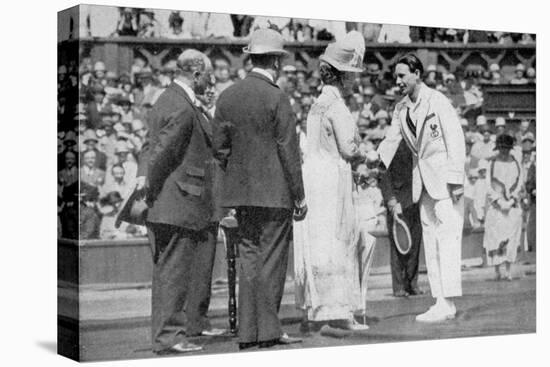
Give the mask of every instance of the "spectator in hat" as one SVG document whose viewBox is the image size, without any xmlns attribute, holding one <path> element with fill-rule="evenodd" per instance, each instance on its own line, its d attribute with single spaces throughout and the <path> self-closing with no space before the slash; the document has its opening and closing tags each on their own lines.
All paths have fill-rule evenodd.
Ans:
<svg viewBox="0 0 550 367">
<path fill-rule="evenodd" d="M 97 61 L 94 65 L 93 70 L 93 75 L 95 79 L 95 81 L 99 84 L 103 84 L 102 82 L 105 77 L 106 69 L 105 63 L 101 61 Z"/>
<path fill-rule="evenodd" d="M 482 134 L 482 139 L 477 141 L 473 144 L 471 153 L 472 159 L 472 167 L 476 167 L 479 160 L 483 159 L 487 160 L 494 156 L 495 152 L 494 150 L 495 146 L 495 142 L 492 138 L 492 134 L 490 126 L 486 124 L 480 126 L 479 132 Z"/>
<path fill-rule="evenodd" d="M 92 150 L 83 152 L 83 164 L 80 169 L 79 172 L 80 181 L 88 184 L 95 187 L 101 186 L 105 181 L 105 171 L 99 169 L 96 165 L 96 152 Z"/>
<path fill-rule="evenodd" d="M 115 148 L 115 152 L 116 158 L 115 163 L 123 166 L 125 173 L 124 180 L 130 185 L 135 185 L 136 176 L 138 168 L 134 158 L 131 155 L 129 147 L 127 142 L 123 141 L 118 141 Z M 110 174 L 107 176 L 108 182 L 112 182 L 113 176 Z"/>
<path fill-rule="evenodd" d="M 98 191 L 97 187 L 89 185 L 83 181 L 80 185 L 80 197 L 79 214 L 78 218 L 79 222 L 79 236 L 80 240 L 100 239 L 99 230 L 101 222 L 101 219 L 97 209 Z"/>
<path fill-rule="evenodd" d="M 471 135 L 474 139 L 476 141 L 483 140 L 483 134 L 482 130 L 489 125 L 488 124 L 486 117 L 483 115 L 478 115 L 476 118 L 475 128 L 472 131 L 472 135 Z"/>
<path fill-rule="evenodd" d="M 516 260 L 517 252 L 520 245 L 522 226 L 522 211 L 520 205 L 520 193 L 523 187 L 523 182 L 521 165 L 510 152 L 514 146 L 514 140 L 512 136 L 503 133 L 497 137 L 495 150 L 499 151 L 495 159 L 491 161 L 487 176 L 488 194 L 488 207 L 485 222 L 485 229 L 483 243 L 487 256 L 487 265 L 495 267 L 495 280 L 513 280 L 513 264 Z"/>
<path fill-rule="evenodd" d="M 529 83 L 528 79 L 526 78 L 525 77 L 525 67 L 524 65 L 520 63 L 521 64 L 517 64 L 515 71 L 515 76 L 510 80 L 510 84 L 517 85 L 524 85 Z"/>
<path fill-rule="evenodd" d="M 496 116 L 495 122 L 496 136 L 500 135 L 506 132 L 507 128 L 505 117 L 499 116 L 497 118 Z"/>
<path fill-rule="evenodd" d="M 95 167 L 101 170 L 105 171 L 107 163 L 107 157 L 105 153 L 101 152 L 98 148 L 99 139 L 98 139 L 95 130 L 89 129 L 84 132 L 83 136 L 83 140 L 84 148 L 81 154 L 81 162 L 85 151 L 95 151 Z"/>
</svg>

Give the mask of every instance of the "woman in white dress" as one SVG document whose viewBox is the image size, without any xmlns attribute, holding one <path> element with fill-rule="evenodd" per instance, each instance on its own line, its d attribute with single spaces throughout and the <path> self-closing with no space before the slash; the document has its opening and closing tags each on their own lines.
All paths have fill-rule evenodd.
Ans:
<svg viewBox="0 0 550 367">
<path fill-rule="evenodd" d="M 515 262 L 520 241 L 522 228 L 522 212 L 520 204 L 520 192 L 523 184 L 521 164 L 510 152 L 514 145 L 514 138 L 504 134 L 497 137 L 495 150 L 499 151 L 495 159 L 490 162 L 487 178 L 488 192 L 488 207 L 485 222 L 485 230 L 483 243 L 487 256 L 487 265 L 495 266 L 496 280 L 512 280 L 512 264 Z"/>
<path fill-rule="evenodd" d="M 356 72 L 360 72 L 365 47 L 363 37 L 351 31 L 343 40 L 329 45 L 320 59 L 320 73 L 324 84 L 321 94 L 311 108 L 307 120 L 307 144 L 304 156 L 303 175 L 308 213 L 304 221 L 294 223 L 294 244 L 296 295 L 297 307 L 303 310 L 307 321 L 327 323 L 331 326 L 351 330 L 368 329 L 366 325 L 359 324 L 354 321 L 354 311 L 365 308 L 361 301 L 359 265 L 357 253 L 361 237 L 353 201 L 352 163 L 364 161 L 365 157 L 359 149 L 355 122 L 342 96 L 346 94 L 353 83 Z"/>
</svg>

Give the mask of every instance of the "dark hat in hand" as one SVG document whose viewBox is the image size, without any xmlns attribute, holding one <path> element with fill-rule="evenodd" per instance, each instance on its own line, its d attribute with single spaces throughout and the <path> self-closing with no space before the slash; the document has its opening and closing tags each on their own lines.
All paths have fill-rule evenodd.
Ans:
<svg viewBox="0 0 550 367">
<path fill-rule="evenodd" d="M 145 195 L 140 191 L 134 190 L 130 196 L 126 200 L 122 202 L 120 210 L 117 216 L 115 223 L 115 228 L 119 228 L 122 221 L 132 224 L 139 225 L 145 225 L 146 215 L 148 207 L 145 200 Z"/>
</svg>

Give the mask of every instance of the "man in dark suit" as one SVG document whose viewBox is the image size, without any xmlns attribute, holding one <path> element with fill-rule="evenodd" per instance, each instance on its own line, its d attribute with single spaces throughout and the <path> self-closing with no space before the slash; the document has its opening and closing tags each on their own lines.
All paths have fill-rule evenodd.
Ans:
<svg viewBox="0 0 550 367">
<path fill-rule="evenodd" d="M 211 148 L 211 124 L 197 106 L 195 93 L 202 94 L 211 80 L 211 65 L 209 59 L 199 51 L 190 49 L 183 52 L 177 60 L 177 76 L 158 99 L 151 112 L 149 120 L 150 129 L 140 156 L 136 189 L 145 191 L 148 208 L 146 221 L 153 252 L 154 263 L 152 289 L 152 331 L 153 351 L 157 353 L 186 352 L 199 350 L 203 348 L 186 340 L 186 336 L 219 334 L 220 330 L 211 330 L 207 317 L 210 299 L 211 281 L 217 235 L 217 215 L 213 193 L 215 164 Z"/>
<path fill-rule="evenodd" d="M 412 154 L 405 141 L 401 141 L 394 157 L 387 171 L 382 174 L 380 181 L 380 186 L 383 196 L 388 208 L 387 223 L 390 246 L 390 260 L 392 275 L 392 284 L 394 297 L 406 297 L 410 295 L 417 295 L 423 293 L 417 285 L 419 257 L 422 234 L 422 230 L 418 203 L 413 203 L 412 196 Z M 398 252 L 393 235 L 392 226 L 393 228 L 394 215 L 400 215 L 409 228 L 412 242 L 410 251 L 405 255 Z"/>
<path fill-rule="evenodd" d="M 214 130 L 214 147 L 218 156 L 226 165 L 221 202 L 224 207 L 236 209 L 241 239 L 239 246 L 240 262 L 239 295 L 239 348 L 243 349 L 258 345 L 264 347 L 301 341 L 283 333 L 278 316 L 285 280 L 294 208 L 297 219 L 302 219 L 306 211 L 295 119 L 288 97 L 274 82 L 281 67 L 281 59 L 284 54 L 282 35 L 271 29 L 261 29 L 252 33 L 250 45 L 243 50 L 251 56 L 254 67 L 245 79 L 227 88 L 219 97 L 213 122 Z"/>
</svg>

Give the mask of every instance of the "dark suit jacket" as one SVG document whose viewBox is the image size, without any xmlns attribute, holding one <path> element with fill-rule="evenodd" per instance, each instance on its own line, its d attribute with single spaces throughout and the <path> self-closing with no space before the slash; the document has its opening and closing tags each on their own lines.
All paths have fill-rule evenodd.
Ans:
<svg viewBox="0 0 550 367">
<path fill-rule="evenodd" d="M 412 178 L 413 160 L 412 153 L 404 140 L 402 140 L 399 145 L 394 157 L 389 167 L 381 176 L 379 183 L 385 202 L 387 202 L 394 196 L 398 200 L 403 210 L 413 204 L 412 195 Z"/>
<path fill-rule="evenodd" d="M 216 179 L 216 163 L 213 159 L 211 144 L 211 124 L 198 108 L 193 104 L 185 91 L 173 82 L 156 102 L 149 116 L 149 132 L 140 155 L 138 170 L 138 176 L 147 176 L 147 199 L 149 206 L 147 221 L 155 223 L 162 223 L 195 230 L 203 229 L 219 219 L 214 194 L 214 183 Z"/>
<path fill-rule="evenodd" d="M 293 208 L 293 201 L 304 199 L 304 193 L 295 118 L 287 95 L 266 77 L 252 71 L 245 79 L 227 88 L 219 97 L 213 122 L 214 134 L 214 146 L 217 156 L 227 165 L 223 184 L 221 204 L 225 207 L 250 206 L 280 208 Z"/>
</svg>

